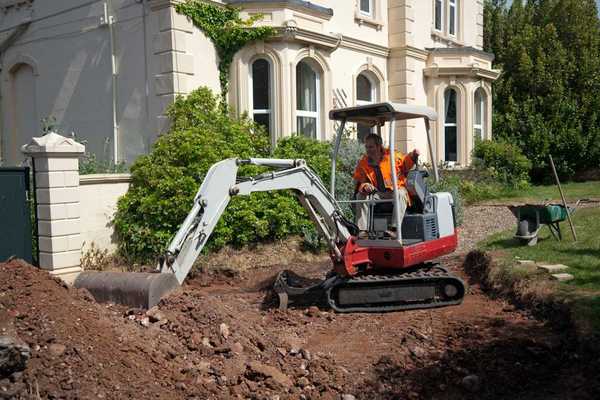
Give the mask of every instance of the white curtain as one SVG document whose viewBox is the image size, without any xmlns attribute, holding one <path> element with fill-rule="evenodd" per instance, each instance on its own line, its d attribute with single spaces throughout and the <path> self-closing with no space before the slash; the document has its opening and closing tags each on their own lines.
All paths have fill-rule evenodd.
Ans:
<svg viewBox="0 0 600 400">
<path fill-rule="evenodd" d="M 317 74 L 306 62 L 300 62 L 297 66 L 296 74 L 297 84 L 297 109 L 307 111 L 317 111 Z"/>
</svg>

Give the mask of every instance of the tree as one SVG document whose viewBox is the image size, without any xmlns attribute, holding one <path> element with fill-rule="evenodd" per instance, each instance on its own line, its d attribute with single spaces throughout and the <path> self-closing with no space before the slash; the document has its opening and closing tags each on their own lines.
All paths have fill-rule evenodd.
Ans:
<svg viewBox="0 0 600 400">
<path fill-rule="evenodd" d="M 600 97 L 596 95 L 600 89 L 600 25 L 595 2 L 591 0 L 530 0 L 526 2 L 515 0 L 509 8 L 504 0 L 488 0 L 485 5 L 485 22 L 484 49 L 496 55 L 496 66 L 504 71 L 494 86 L 494 135 L 520 145 L 528 159 L 533 162 L 532 176 L 536 181 L 548 176 L 548 155 L 552 154 L 562 177 L 572 177 L 579 171 L 600 166 Z"/>
</svg>

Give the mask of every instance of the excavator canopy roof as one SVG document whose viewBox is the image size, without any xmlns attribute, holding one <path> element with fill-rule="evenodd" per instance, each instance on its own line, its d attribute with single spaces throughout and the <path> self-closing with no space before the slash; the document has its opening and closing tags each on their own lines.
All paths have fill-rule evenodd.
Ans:
<svg viewBox="0 0 600 400">
<path fill-rule="evenodd" d="M 382 124 L 386 121 L 395 120 L 405 120 L 419 118 L 426 118 L 431 121 L 437 120 L 437 114 L 431 107 L 412 105 L 397 103 L 384 102 L 386 103 L 379 103 L 339 109 L 331 110 L 328 117 L 332 120 L 345 120 L 348 122 L 356 122 L 368 125 L 373 125 Z"/>
</svg>

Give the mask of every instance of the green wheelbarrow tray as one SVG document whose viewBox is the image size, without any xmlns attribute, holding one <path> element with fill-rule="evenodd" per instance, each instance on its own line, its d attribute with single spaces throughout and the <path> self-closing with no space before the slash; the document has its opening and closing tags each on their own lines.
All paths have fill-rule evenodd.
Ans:
<svg viewBox="0 0 600 400">
<path fill-rule="evenodd" d="M 517 206 L 513 205 L 508 207 L 513 214 L 517 219 L 517 231 L 515 236 L 522 244 L 526 244 L 530 246 L 537 244 L 539 231 L 546 224 L 549 228 L 551 233 L 556 240 L 562 240 L 562 236 L 559 223 L 563 221 L 567 218 L 567 212 L 572 215 L 575 211 L 577 206 L 565 208 L 563 204 L 526 204 Z"/>
</svg>

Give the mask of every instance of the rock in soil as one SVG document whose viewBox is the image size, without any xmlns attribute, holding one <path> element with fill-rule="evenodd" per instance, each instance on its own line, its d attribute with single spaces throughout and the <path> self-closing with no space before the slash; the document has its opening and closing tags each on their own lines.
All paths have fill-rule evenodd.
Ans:
<svg viewBox="0 0 600 400">
<path fill-rule="evenodd" d="M 293 383 L 289 377 L 276 368 L 261 363 L 257 361 L 248 363 L 248 371 L 247 376 L 251 379 L 256 377 L 271 378 L 277 383 L 286 388 L 293 386 Z"/>
<path fill-rule="evenodd" d="M 56 357 L 60 357 L 66 350 L 66 346 L 62 344 L 58 343 L 53 343 L 48 346 L 48 349 L 49 353 Z"/>
<path fill-rule="evenodd" d="M 10 336 L 0 336 L 0 377 L 4 377 L 25 369 L 27 363 L 31 356 L 31 351 L 29 346 L 18 338 Z"/>
<path fill-rule="evenodd" d="M 228 339 L 230 333 L 228 325 L 224 323 L 221 323 L 219 327 L 220 334 L 222 335 L 224 339 Z"/>
</svg>

